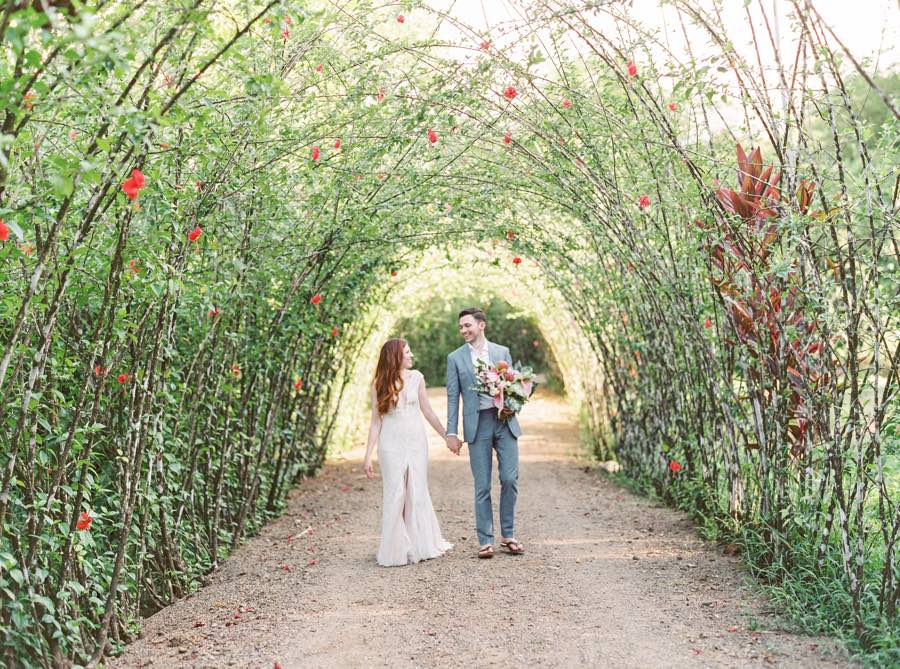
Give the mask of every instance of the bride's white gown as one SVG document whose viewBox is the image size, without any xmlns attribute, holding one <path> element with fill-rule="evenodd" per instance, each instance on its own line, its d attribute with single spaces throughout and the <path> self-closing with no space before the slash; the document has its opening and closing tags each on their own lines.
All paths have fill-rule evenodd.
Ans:
<svg viewBox="0 0 900 669">
<path fill-rule="evenodd" d="M 427 479 L 428 453 L 427 439 L 418 397 L 419 388 L 424 386 L 424 376 L 416 370 L 403 370 L 404 387 L 400 394 L 396 407 L 382 417 L 378 448 L 378 456 L 383 482 L 382 534 L 377 555 L 377 563 L 384 566 L 400 566 L 439 556 L 452 547 L 442 536 L 429 493 Z"/>
</svg>

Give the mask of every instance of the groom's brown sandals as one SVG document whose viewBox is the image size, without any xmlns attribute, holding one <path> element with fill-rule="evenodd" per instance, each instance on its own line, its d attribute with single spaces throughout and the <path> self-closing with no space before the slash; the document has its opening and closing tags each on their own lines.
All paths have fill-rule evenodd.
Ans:
<svg viewBox="0 0 900 669">
<path fill-rule="evenodd" d="M 500 546 L 506 549 L 508 553 L 515 555 L 523 554 L 525 551 L 524 546 L 515 539 L 512 539 L 504 542 L 500 542 Z"/>
<path fill-rule="evenodd" d="M 478 558 L 483 559 L 492 558 L 494 555 L 494 550 L 493 545 L 484 545 L 478 552 Z"/>
</svg>

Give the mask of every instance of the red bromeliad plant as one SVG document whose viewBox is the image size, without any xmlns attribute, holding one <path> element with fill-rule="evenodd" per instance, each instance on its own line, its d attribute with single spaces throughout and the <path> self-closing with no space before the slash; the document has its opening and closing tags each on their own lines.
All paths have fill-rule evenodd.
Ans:
<svg viewBox="0 0 900 669">
<path fill-rule="evenodd" d="M 707 244 L 712 271 L 710 278 L 725 306 L 740 344 L 757 364 L 749 366 L 748 372 L 757 389 L 753 402 L 761 403 L 762 415 L 772 416 L 787 433 L 792 456 L 800 456 L 804 451 L 804 437 L 815 437 L 807 401 L 828 382 L 828 374 L 823 371 L 823 345 L 816 320 L 810 318 L 802 277 L 793 260 L 772 261 L 784 238 L 785 203 L 778 185 L 782 176 L 770 166 L 763 167 L 760 148 L 752 149 L 749 158 L 739 144 L 737 152 L 739 190 L 718 187 L 715 194 L 722 208 L 733 217 L 720 218 L 711 224 L 697 223 L 701 228 L 714 234 L 716 239 Z M 814 182 L 801 181 L 797 193 L 797 207 L 802 214 L 807 212 L 815 186 Z M 765 431 L 757 418 L 757 436 L 765 440 Z M 758 448 L 760 443 L 750 443 L 750 448 Z"/>
</svg>

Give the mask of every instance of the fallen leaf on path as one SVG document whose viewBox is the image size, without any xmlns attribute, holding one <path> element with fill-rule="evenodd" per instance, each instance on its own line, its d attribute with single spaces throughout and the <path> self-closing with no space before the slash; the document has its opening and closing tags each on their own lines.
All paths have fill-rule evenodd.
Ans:
<svg viewBox="0 0 900 669">
<path fill-rule="evenodd" d="M 737 626 L 733 626 L 727 629 L 728 632 L 736 632 L 738 631 L 738 627 Z"/>
<path fill-rule="evenodd" d="M 702 650 L 698 648 L 691 648 L 692 652 L 696 655 L 698 655 L 702 653 Z"/>
</svg>

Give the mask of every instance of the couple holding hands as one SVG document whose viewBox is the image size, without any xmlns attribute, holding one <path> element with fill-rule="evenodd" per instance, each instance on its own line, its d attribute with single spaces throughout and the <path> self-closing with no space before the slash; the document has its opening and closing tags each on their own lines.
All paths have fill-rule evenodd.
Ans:
<svg viewBox="0 0 900 669">
<path fill-rule="evenodd" d="M 405 339 L 391 339 L 382 346 L 371 391 L 372 409 L 364 466 L 367 477 L 374 478 L 372 455 L 376 445 L 383 484 L 382 532 L 377 555 L 377 563 L 384 566 L 400 566 L 438 557 L 453 546 L 443 538 L 432 504 L 427 481 L 427 439 L 422 417 L 444 438 L 450 451 L 459 456 L 463 442 L 467 442 L 474 487 L 476 529 L 479 543 L 478 558 L 492 558 L 494 553 L 493 510 L 491 496 L 493 453 L 496 449 L 501 487 L 499 515 L 501 528 L 500 546 L 513 555 L 524 554 L 524 547 L 514 536 L 515 508 L 518 490 L 518 438 L 521 432 L 515 412 L 503 403 L 503 397 L 474 390 L 479 381 L 478 369 L 496 376 L 496 369 L 511 369 L 512 362 L 508 348 L 488 341 L 485 336 L 486 320 L 483 310 L 473 307 L 459 312 L 458 327 L 465 343 L 447 356 L 448 423 L 445 431 L 429 403 L 422 374 L 413 368 L 413 355 Z M 463 440 L 457 432 L 461 397 L 463 408 Z"/>
</svg>

